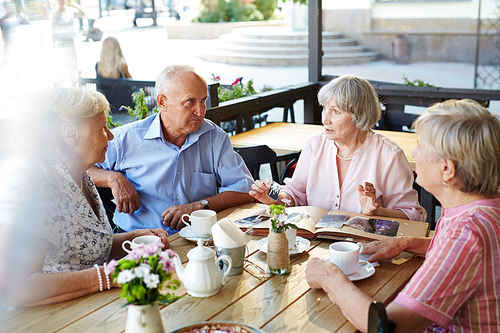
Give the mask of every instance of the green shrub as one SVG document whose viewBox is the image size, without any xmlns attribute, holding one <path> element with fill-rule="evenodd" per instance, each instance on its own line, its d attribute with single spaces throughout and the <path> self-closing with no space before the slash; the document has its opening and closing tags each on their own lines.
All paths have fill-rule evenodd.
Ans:
<svg viewBox="0 0 500 333">
<path fill-rule="evenodd" d="M 228 9 L 228 3 L 224 0 L 217 0 L 217 4 L 214 8 L 210 8 L 213 6 L 213 2 L 205 1 L 202 2 L 203 6 L 203 9 L 198 19 L 199 22 L 229 22 Z"/>
<path fill-rule="evenodd" d="M 256 4 L 245 4 L 240 0 L 202 0 L 203 8 L 198 19 L 199 22 L 231 22 L 254 21 L 265 20 L 267 16 L 262 13 Z M 270 0 L 263 0 L 266 10 L 269 11 L 269 4 L 265 1 L 272 1 Z"/>
<path fill-rule="evenodd" d="M 141 91 L 132 93 L 132 97 L 135 107 L 126 106 L 122 105 L 119 110 L 126 110 L 131 117 L 130 121 L 134 121 L 144 119 L 151 114 L 157 113 L 160 111 L 156 105 L 150 112 L 146 104 L 145 99 L 146 95 L 143 89 L 139 89 Z M 121 126 L 122 124 L 114 122 L 112 117 L 108 112 L 108 116 L 107 123 L 109 129 Z"/>
<path fill-rule="evenodd" d="M 405 85 L 409 86 L 424 87 L 435 87 L 434 85 L 427 83 L 423 82 L 422 80 L 416 79 L 412 81 L 411 81 L 405 76 L 403 76 L 403 80 Z"/>
<path fill-rule="evenodd" d="M 232 84 L 230 88 L 228 87 L 218 87 L 218 97 L 220 102 L 228 101 L 234 99 L 248 96 L 257 93 L 253 86 L 253 79 L 248 80 L 247 84 L 243 84 L 243 78 L 241 77 L 235 80 Z M 264 85 L 260 92 L 268 91 L 274 89 L 270 86 Z M 220 82 L 220 76 L 215 76 L 212 72 L 212 82 Z"/>
<path fill-rule="evenodd" d="M 245 84 L 242 83 L 242 78 L 238 78 L 239 82 L 234 84 L 233 84 L 231 88 L 218 87 L 219 102 L 222 102 L 234 99 L 243 97 L 257 93 L 253 86 L 253 80 L 251 79 Z"/>
<path fill-rule="evenodd" d="M 231 0 L 228 4 L 228 16 L 230 22 L 256 21 L 263 20 L 263 15 L 257 8 L 254 4 L 248 4 L 244 5 L 243 3 L 238 0 Z"/>
<path fill-rule="evenodd" d="M 268 20 L 273 18 L 276 10 L 277 8 L 277 1 L 275 0 L 256 0 L 254 3 L 259 11 L 263 14 L 263 20 Z"/>
</svg>

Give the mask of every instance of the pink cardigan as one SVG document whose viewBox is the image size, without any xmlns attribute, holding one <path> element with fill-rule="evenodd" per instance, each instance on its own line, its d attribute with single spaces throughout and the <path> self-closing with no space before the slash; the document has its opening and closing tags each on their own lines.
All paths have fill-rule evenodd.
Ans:
<svg viewBox="0 0 500 333">
<path fill-rule="evenodd" d="M 361 209 L 359 201 L 358 186 L 366 181 L 371 182 L 376 190 L 376 201 L 380 206 L 390 209 L 398 209 L 404 212 L 410 220 L 421 221 L 426 221 L 426 211 L 419 205 L 417 192 L 412 187 L 414 179 L 412 170 L 401 148 L 391 140 L 370 130 L 365 141 L 361 147 L 355 151 L 345 179 L 341 189 L 339 185 L 338 173 L 336 161 L 337 148 L 333 141 L 326 139 L 324 132 L 318 133 L 309 137 L 304 148 L 301 153 L 296 169 L 292 177 L 285 180 L 285 185 L 282 190 L 291 195 L 297 205 L 317 206 L 327 210 L 342 210 L 361 213 Z"/>
</svg>

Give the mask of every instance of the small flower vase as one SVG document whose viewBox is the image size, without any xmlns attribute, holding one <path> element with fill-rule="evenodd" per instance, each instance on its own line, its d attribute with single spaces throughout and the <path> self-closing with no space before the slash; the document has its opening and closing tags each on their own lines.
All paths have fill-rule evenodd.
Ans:
<svg viewBox="0 0 500 333">
<path fill-rule="evenodd" d="M 165 333 L 164 329 L 159 311 L 158 304 L 156 300 L 153 304 L 139 305 L 131 304 L 127 306 L 128 309 L 125 333 Z"/>
<path fill-rule="evenodd" d="M 270 272 L 274 274 L 281 275 L 285 275 L 290 273 L 290 263 L 289 248 L 289 244 L 287 236 L 285 232 L 278 232 L 270 231 L 268 238 L 267 255 L 267 261 Z"/>
</svg>

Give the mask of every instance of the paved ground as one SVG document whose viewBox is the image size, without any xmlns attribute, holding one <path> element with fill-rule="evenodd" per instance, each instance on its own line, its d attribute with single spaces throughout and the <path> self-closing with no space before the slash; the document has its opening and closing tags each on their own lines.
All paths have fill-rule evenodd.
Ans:
<svg viewBox="0 0 500 333">
<path fill-rule="evenodd" d="M 133 13 L 129 12 L 99 19 L 95 25 L 104 32 L 103 38 L 110 36 L 116 37 L 120 42 L 129 67 L 130 72 L 135 79 L 148 80 L 155 80 L 158 73 L 165 67 L 172 64 L 190 64 L 209 81 L 212 73 L 221 77 L 221 83 L 229 84 L 233 82 L 236 77 L 244 77 L 244 82 L 249 79 L 254 79 L 255 88 L 259 89 L 264 85 L 269 85 L 275 88 L 297 83 L 307 82 L 308 78 L 308 68 L 304 66 L 280 67 L 248 66 L 209 62 L 196 58 L 193 54 L 203 41 L 197 40 L 169 39 L 165 26 L 172 19 L 165 17 L 159 17 L 157 27 L 147 26 L 152 20 L 144 19 L 138 21 L 139 27 L 133 27 L 132 22 Z M 322 72 L 326 74 L 338 75 L 348 73 L 354 73 L 369 79 L 399 83 L 403 83 L 403 76 L 407 76 L 410 80 L 419 79 L 437 86 L 453 88 L 473 88 L 474 72 L 474 64 L 468 63 L 423 63 L 397 64 L 387 60 L 383 60 L 364 64 L 339 66 L 324 66 Z M 101 46 L 101 42 L 77 42 L 78 68 L 84 77 L 95 77 L 94 65 L 98 60 Z M 492 110 L 500 114 L 500 103 L 493 103 Z M 279 120 L 280 113 L 270 115 L 271 120 Z M 299 111 L 297 122 L 301 119 Z"/>
</svg>

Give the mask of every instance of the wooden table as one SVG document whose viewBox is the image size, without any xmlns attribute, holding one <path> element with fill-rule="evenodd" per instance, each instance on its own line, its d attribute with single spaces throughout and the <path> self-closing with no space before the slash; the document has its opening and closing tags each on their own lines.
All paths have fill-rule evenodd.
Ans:
<svg viewBox="0 0 500 333">
<path fill-rule="evenodd" d="M 328 247 L 331 242 L 324 240 L 313 240 L 310 247 L 306 252 L 291 257 L 292 271 L 289 276 L 255 276 L 246 271 L 241 275 L 228 277 L 226 285 L 216 295 L 206 298 L 185 297 L 171 304 L 159 306 L 164 327 L 166 332 L 197 322 L 216 320 L 236 321 L 260 328 L 267 332 L 355 332 L 356 330 L 345 318 L 339 309 L 323 290 L 310 290 L 305 278 L 305 270 L 308 260 L 312 257 L 328 258 Z M 96 293 L 70 301 L 57 304 L 14 310 L 0 316 L 1 332 L 123 332 L 125 328 L 127 311 L 119 297 L 119 288 Z M 406 283 L 423 262 L 423 258 L 415 257 L 401 265 L 395 265 L 389 262 L 382 262 L 372 277 L 355 282 L 360 289 L 378 301 L 389 302 Z M 185 265 L 187 261 L 186 253 L 196 244 L 176 235 L 170 237 L 171 248 L 177 252 Z M 248 244 L 249 252 L 248 260 L 266 270 L 266 255 L 257 250 L 257 236 Z M 176 295 L 186 295 L 186 290 L 183 285 L 176 291 Z M 219 219 L 226 216 L 228 212 L 218 214 Z"/>
<path fill-rule="evenodd" d="M 271 123 L 265 126 L 240 133 L 230 137 L 231 142 L 234 147 L 252 146 L 259 145 L 267 145 L 275 151 L 278 155 L 282 155 L 299 152 L 302 150 L 308 137 L 315 133 L 323 131 L 323 125 L 298 124 L 292 123 Z M 374 130 L 378 133 L 382 134 L 398 144 L 403 150 L 408 160 L 413 171 L 415 171 L 415 159 L 411 156 L 411 152 L 417 145 L 417 137 L 416 133 Z"/>
</svg>

